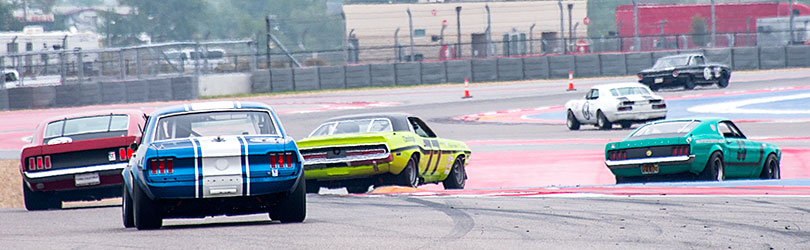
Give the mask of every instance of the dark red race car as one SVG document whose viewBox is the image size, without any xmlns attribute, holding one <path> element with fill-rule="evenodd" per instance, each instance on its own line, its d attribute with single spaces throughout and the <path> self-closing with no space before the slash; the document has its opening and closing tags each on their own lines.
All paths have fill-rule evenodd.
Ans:
<svg viewBox="0 0 810 250">
<path fill-rule="evenodd" d="M 37 126 L 30 143 L 22 148 L 20 169 L 23 181 L 23 190 L 26 209 L 30 211 L 61 208 L 63 201 L 76 201 L 99 200 L 105 198 L 118 197 L 122 195 L 122 172 L 132 154 L 129 145 L 139 140 L 146 116 L 143 112 L 136 110 L 109 110 L 53 117 L 42 122 Z"/>
</svg>

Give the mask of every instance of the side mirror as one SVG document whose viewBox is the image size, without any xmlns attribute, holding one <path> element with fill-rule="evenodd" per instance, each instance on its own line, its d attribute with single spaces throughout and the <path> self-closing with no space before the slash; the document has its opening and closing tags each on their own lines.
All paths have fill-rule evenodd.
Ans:
<svg viewBox="0 0 810 250">
<path fill-rule="evenodd" d="M 133 144 L 130 144 L 129 148 L 134 151 L 137 151 L 139 145 L 135 142 L 131 143 Z"/>
</svg>

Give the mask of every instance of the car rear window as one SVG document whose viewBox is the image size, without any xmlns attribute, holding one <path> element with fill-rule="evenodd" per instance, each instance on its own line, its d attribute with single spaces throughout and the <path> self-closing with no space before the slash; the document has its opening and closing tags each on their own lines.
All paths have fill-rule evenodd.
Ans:
<svg viewBox="0 0 810 250">
<path fill-rule="evenodd" d="M 684 56 L 682 57 L 676 57 L 662 58 L 658 59 L 653 67 L 654 68 L 663 68 L 687 65 L 689 57 Z"/>
<path fill-rule="evenodd" d="M 388 132 L 393 130 L 390 120 L 383 118 L 377 118 L 375 119 L 369 119 L 351 120 L 331 122 L 325 123 L 316 128 L 310 135 L 310 137 L 315 136 L 320 136 L 342 134 L 364 133 L 369 132 Z"/>
<path fill-rule="evenodd" d="M 640 87 L 623 87 L 619 88 L 614 88 L 610 90 L 611 94 L 616 97 L 630 95 L 650 95 L 650 93 L 646 88 Z"/>
<path fill-rule="evenodd" d="M 642 126 L 629 136 L 630 139 L 645 139 L 652 138 L 675 137 L 680 137 L 684 136 L 700 124 L 700 121 L 669 121 L 667 122 L 660 122 L 648 124 Z"/>
<path fill-rule="evenodd" d="M 268 112 L 258 111 L 221 111 L 219 112 L 189 113 L 164 117 L 160 118 L 157 122 L 156 127 L 155 140 L 162 140 L 209 136 L 242 135 L 276 135 L 277 131 L 271 117 Z"/>
<path fill-rule="evenodd" d="M 87 136 L 89 134 L 100 134 L 112 132 L 116 135 L 119 135 L 121 131 L 126 132 L 129 126 L 129 119 L 128 115 L 103 115 L 99 116 L 92 116 L 67 119 L 51 122 L 46 125 L 43 143 L 47 144 L 52 139 L 60 137 L 71 137 L 73 141 L 77 141 L 77 138 L 89 139 L 105 137 Z"/>
</svg>

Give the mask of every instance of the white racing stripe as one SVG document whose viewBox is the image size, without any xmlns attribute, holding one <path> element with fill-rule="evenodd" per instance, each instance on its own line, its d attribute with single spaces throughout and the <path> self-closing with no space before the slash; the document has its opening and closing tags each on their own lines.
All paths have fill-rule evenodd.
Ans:
<svg viewBox="0 0 810 250">
<path fill-rule="evenodd" d="M 250 172 L 249 151 L 247 139 L 243 136 L 239 136 L 240 141 L 243 143 L 244 147 L 245 166 L 246 184 L 245 196 L 250 196 L 251 183 L 250 182 Z"/>
<path fill-rule="evenodd" d="M 194 164 L 195 188 L 195 198 L 199 198 L 199 171 L 198 160 L 199 154 L 197 150 L 197 144 L 195 140 L 193 139 L 189 139 L 193 145 L 194 157 L 193 162 L 194 160 Z"/>
<path fill-rule="evenodd" d="M 213 137 L 204 137 L 198 139 L 200 145 L 202 161 L 203 194 L 203 198 L 216 197 L 221 197 L 240 196 L 244 194 L 242 187 L 243 182 L 241 156 L 242 144 L 240 139 L 235 136 L 224 136 L 219 138 Z"/>
</svg>

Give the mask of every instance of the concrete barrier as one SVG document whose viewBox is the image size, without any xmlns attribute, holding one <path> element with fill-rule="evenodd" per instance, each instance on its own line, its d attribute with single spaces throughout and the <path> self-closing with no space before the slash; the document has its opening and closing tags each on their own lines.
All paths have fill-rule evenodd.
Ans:
<svg viewBox="0 0 810 250">
<path fill-rule="evenodd" d="M 6 89 L 0 89 L 0 110 L 9 110 L 8 93 Z"/>
<path fill-rule="evenodd" d="M 318 68 L 314 67 L 308 68 L 293 68 L 294 84 L 295 90 L 298 91 L 316 90 L 320 89 L 319 77 L 318 72 Z"/>
<path fill-rule="evenodd" d="M 195 78 L 191 77 L 179 77 L 175 78 L 172 78 L 172 100 L 190 100 L 199 98 L 198 94 L 199 94 L 197 83 Z"/>
<path fill-rule="evenodd" d="M 549 68 L 550 78 L 563 78 L 567 79 L 570 71 L 574 71 L 576 69 L 575 60 L 574 56 L 568 55 L 561 56 L 548 56 L 549 64 Z"/>
<path fill-rule="evenodd" d="M 421 80 L 422 84 L 431 84 L 446 83 L 447 81 L 446 70 L 444 62 L 424 62 L 420 63 L 421 69 Z"/>
<path fill-rule="evenodd" d="M 251 93 L 251 74 L 245 73 L 229 73 L 227 74 L 219 74 L 203 75 L 199 76 L 198 81 L 199 96 L 209 97 L 214 96 L 232 95 L 247 94 Z"/>
<path fill-rule="evenodd" d="M 271 69 L 271 88 L 272 92 L 294 91 L 293 70 L 289 68 L 283 68 L 281 69 Z"/>
<path fill-rule="evenodd" d="M 601 64 L 599 60 L 599 55 L 595 54 L 588 54 L 584 55 L 578 55 L 574 57 L 575 61 L 575 68 L 574 72 L 575 76 L 580 77 L 592 77 L 601 75 Z"/>
<path fill-rule="evenodd" d="M 33 89 L 33 108 L 47 108 L 54 107 L 55 105 L 56 94 L 56 90 L 55 86 L 40 86 Z"/>
<path fill-rule="evenodd" d="M 321 89 L 342 89 L 346 88 L 346 80 L 344 68 L 343 66 L 327 66 L 323 67 L 318 67 L 318 72 L 320 85 Z"/>
<path fill-rule="evenodd" d="M 783 68 L 786 66 L 785 57 L 786 59 L 785 52 L 785 47 L 760 47 L 759 57 L 760 61 L 760 69 L 770 69 Z"/>
<path fill-rule="evenodd" d="M 371 86 L 392 86 L 396 84 L 394 65 L 392 64 L 371 64 L 370 67 L 371 82 Z"/>
<path fill-rule="evenodd" d="M 148 100 L 149 91 L 148 93 L 148 87 L 150 80 L 138 80 L 132 81 L 123 82 L 126 90 L 126 103 L 137 103 L 149 101 Z"/>
<path fill-rule="evenodd" d="M 265 70 L 257 71 L 252 72 L 250 82 L 251 80 L 251 93 L 265 93 L 270 92 L 270 80 L 269 71 Z"/>
<path fill-rule="evenodd" d="M 728 66 L 732 66 L 732 57 L 730 48 L 723 48 L 719 49 L 703 49 L 703 53 L 708 61 L 718 63 L 724 64 Z"/>
<path fill-rule="evenodd" d="M 9 108 L 11 110 L 32 109 L 34 105 L 33 87 L 21 87 L 17 88 L 13 88 L 7 89 Z"/>
<path fill-rule="evenodd" d="M 471 80 L 472 76 L 472 60 L 452 60 L 445 62 L 447 82 L 455 83 L 459 83 L 464 82 L 465 79 Z"/>
<path fill-rule="evenodd" d="M 498 79 L 497 64 L 497 59 L 473 59 L 472 62 L 472 77 L 471 81 L 478 82 L 483 82 L 494 81 Z"/>
<path fill-rule="evenodd" d="M 421 79 L 421 68 L 420 63 L 394 63 L 395 69 L 395 75 L 396 85 L 417 85 L 422 84 Z"/>
<path fill-rule="evenodd" d="M 759 51 L 757 47 L 742 47 L 738 48 L 732 48 L 732 63 L 731 67 L 735 70 L 744 70 L 759 69 Z"/>
<path fill-rule="evenodd" d="M 537 57 L 527 57 L 523 58 L 524 79 L 545 79 L 549 78 L 549 62 L 547 56 L 541 56 Z"/>
<path fill-rule="evenodd" d="M 652 67 L 654 62 L 652 59 L 652 53 L 646 52 L 641 52 L 639 53 L 631 53 L 625 54 L 626 63 L 627 69 L 627 74 L 636 74 L 642 70 Z"/>
<path fill-rule="evenodd" d="M 127 82 L 121 81 L 117 81 L 113 82 L 105 82 L 101 83 L 101 88 L 102 102 L 100 103 L 106 104 L 119 103 L 123 103 L 127 101 L 128 92 L 126 88 Z"/>
<path fill-rule="evenodd" d="M 102 97 L 103 99 L 101 84 L 97 82 L 93 83 L 88 83 L 80 84 L 80 95 L 76 95 L 79 97 L 79 105 L 82 106 L 102 104 Z"/>
<path fill-rule="evenodd" d="M 810 66 L 810 46 L 803 46 L 786 46 L 786 58 L 787 56 L 786 65 L 788 67 L 806 67 Z"/>
<path fill-rule="evenodd" d="M 347 88 L 359 88 L 372 86 L 371 85 L 370 65 L 349 65 L 345 67 L 345 83 Z"/>
<path fill-rule="evenodd" d="M 54 107 L 71 107 L 80 106 L 82 97 L 81 94 L 81 84 L 68 84 L 66 85 L 61 85 L 55 86 L 55 94 Z"/>
<path fill-rule="evenodd" d="M 497 61 L 498 80 L 501 81 L 524 80 L 523 63 L 522 58 L 498 58 Z"/>
<path fill-rule="evenodd" d="M 609 76 L 618 76 L 627 75 L 627 68 L 625 56 L 624 54 L 599 54 L 599 60 L 601 65 L 601 69 L 602 75 Z"/>
<path fill-rule="evenodd" d="M 149 82 L 148 89 L 148 101 L 152 102 L 159 101 L 168 101 L 172 100 L 172 87 L 170 78 L 163 78 L 161 79 L 154 79 Z"/>
</svg>

